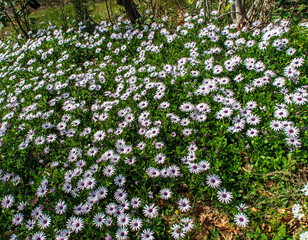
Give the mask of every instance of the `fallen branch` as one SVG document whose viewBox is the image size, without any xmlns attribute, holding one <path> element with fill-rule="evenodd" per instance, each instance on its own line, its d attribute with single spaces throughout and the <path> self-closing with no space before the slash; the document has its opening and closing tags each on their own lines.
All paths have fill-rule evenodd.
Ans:
<svg viewBox="0 0 308 240">
<path fill-rule="evenodd" d="M 222 15 L 217 18 L 218 19 L 228 14 L 232 14 L 237 13 L 242 15 L 243 17 L 244 15 L 244 14 L 240 12 L 232 11 L 233 12 L 228 12 Z M 245 19 L 247 19 L 246 16 Z"/>
</svg>

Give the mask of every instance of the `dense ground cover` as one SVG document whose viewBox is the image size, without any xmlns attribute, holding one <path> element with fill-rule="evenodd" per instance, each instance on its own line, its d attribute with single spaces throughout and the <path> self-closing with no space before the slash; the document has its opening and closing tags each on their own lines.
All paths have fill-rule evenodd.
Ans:
<svg viewBox="0 0 308 240">
<path fill-rule="evenodd" d="M 77 29 L 71 28 L 65 31 L 55 26 L 39 30 L 26 42 L 22 39 L 17 43 L 1 42 L 0 82 L 1 132 L 1 177 L 0 194 L 1 204 L 0 227 L 7 230 L 4 237 L 14 239 L 129 239 L 199 239 L 206 236 L 212 239 L 227 235 L 233 238 L 271 238 L 282 239 L 293 235 L 284 222 L 286 209 L 299 195 L 300 188 L 288 192 L 300 178 L 286 178 L 307 163 L 307 70 L 305 37 L 296 34 L 306 32 L 297 26 L 297 32 L 289 28 L 286 20 L 276 21 L 265 26 L 255 21 L 253 29 L 240 29 L 235 25 L 220 26 L 217 18 L 205 25 L 202 12 L 198 16 L 185 15 L 185 24 L 174 30 L 169 29 L 167 16 L 161 23 L 152 23 L 136 28 L 121 19 L 113 26 L 103 21 L 93 34 L 83 33 L 83 24 Z M 202 212 L 205 208 L 213 208 L 227 214 L 212 213 L 207 215 Z M 217 224 L 217 216 L 224 220 L 218 231 L 208 226 Z M 265 194 L 261 187 L 269 186 Z M 268 193 L 274 194 L 277 198 L 272 198 Z"/>
</svg>

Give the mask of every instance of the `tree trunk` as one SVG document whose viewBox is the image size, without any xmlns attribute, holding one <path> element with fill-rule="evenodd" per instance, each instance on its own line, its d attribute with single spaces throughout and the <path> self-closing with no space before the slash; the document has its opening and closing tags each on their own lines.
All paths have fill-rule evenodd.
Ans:
<svg viewBox="0 0 308 240">
<path fill-rule="evenodd" d="M 81 22 L 86 23 L 88 19 L 87 9 L 85 5 L 82 0 L 71 0 L 77 21 Z"/>
<path fill-rule="evenodd" d="M 124 6 L 127 15 L 131 22 L 134 24 L 139 17 L 141 17 L 141 15 L 138 10 L 136 4 L 132 1 L 134 0 L 117 0 L 117 4 L 123 6 Z"/>
<path fill-rule="evenodd" d="M 234 23 L 236 20 L 236 14 L 235 13 L 236 9 L 235 4 L 234 2 L 231 6 L 231 16 Z"/>
<path fill-rule="evenodd" d="M 236 12 L 240 12 L 238 13 L 236 13 L 236 20 L 238 24 L 239 24 L 244 16 L 243 17 L 243 13 L 242 4 L 241 0 L 236 0 L 235 3 Z M 238 14 L 241 13 L 242 13 L 242 14 Z"/>
<path fill-rule="evenodd" d="M 35 0 L 30 0 L 29 2 L 28 0 L 28 5 L 34 9 L 37 10 L 41 5 Z"/>
<path fill-rule="evenodd" d="M 219 0 L 219 2 L 218 11 L 217 9 L 218 13 L 217 15 L 219 15 L 221 10 L 221 6 L 222 4 L 221 0 Z"/>
<path fill-rule="evenodd" d="M 205 0 L 205 4 L 207 11 L 207 13 L 206 14 L 208 19 L 210 16 L 210 11 L 209 4 L 208 0 Z"/>
<path fill-rule="evenodd" d="M 28 39 L 29 39 L 29 36 L 25 29 L 23 27 L 20 21 L 20 18 L 15 9 L 12 3 L 10 3 L 10 6 L 13 12 L 15 20 L 17 23 L 20 29 L 24 36 L 25 37 Z"/>
</svg>

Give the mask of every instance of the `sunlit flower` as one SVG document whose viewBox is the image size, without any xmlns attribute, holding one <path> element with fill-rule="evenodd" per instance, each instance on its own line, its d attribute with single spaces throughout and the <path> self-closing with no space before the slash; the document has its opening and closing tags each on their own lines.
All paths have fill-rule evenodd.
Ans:
<svg viewBox="0 0 308 240">
<path fill-rule="evenodd" d="M 217 194 L 218 196 L 218 200 L 223 203 L 228 203 L 232 201 L 233 196 L 231 192 L 227 192 L 226 189 L 222 189 L 224 190 L 219 190 Z"/>
<path fill-rule="evenodd" d="M 141 234 L 141 239 L 144 240 L 153 240 L 155 239 L 153 235 L 154 233 L 151 229 L 147 228 L 148 229 L 144 229 Z"/>
<path fill-rule="evenodd" d="M 12 223 L 16 226 L 22 224 L 23 218 L 24 220 L 24 215 L 21 213 L 17 213 L 17 215 L 16 213 L 12 219 Z"/>
<path fill-rule="evenodd" d="M 61 215 L 64 214 L 67 208 L 67 206 L 64 201 L 59 200 L 59 201 L 56 206 L 55 208 L 56 212 L 56 213 Z"/>
<path fill-rule="evenodd" d="M 186 198 L 183 198 L 179 199 L 177 203 L 178 203 L 178 208 L 181 210 L 179 211 L 185 212 L 189 211 L 191 208 L 190 201 Z"/>
<path fill-rule="evenodd" d="M 40 231 L 38 232 L 37 232 L 32 236 L 32 240 L 45 240 L 46 238 L 46 236 L 44 232 Z"/>
<path fill-rule="evenodd" d="M 133 231 L 137 231 L 141 229 L 143 225 L 142 222 L 143 221 L 139 218 L 134 218 L 136 219 L 132 219 L 130 222 L 130 226 L 132 230 Z"/>
<path fill-rule="evenodd" d="M 127 236 L 128 234 L 128 230 L 125 228 L 119 228 L 116 232 L 116 239 L 119 240 L 126 240 L 128 236 Z"/>
<path fill-rule="evenodd" d="M 170 198 L 171 198 L 172 194 L 172 191 L 169 189 L 165 188 L 161 190 L 160 191 L 160 196 L 162 199 L 166 199 L 166 200 Z"/>
<path fill-rule="evenodd" d="M 239 213 L 234 216 L 234 220 L 236 224 L 240 227 L 246 227 L 248 225 L 249 221 L 248 217 L 245 215 L 247 214 L 245 214 L 241 212 L 242 213 Z"/>
<path fill-rule="evenodd" d="M 13 203 L 15 202 L 15 198 L 11 195 L 7 195 L 2 199 L 1 204 L 1 206 L 4 208 L 8 208 L 12 207 Z"/>
<path fill-rule="evenodd" d="M 148 206 L 150 205 L 146 205 L 143 209 L 144 216 L 150 218 L 156 218 L 158 215 L 158 207 L 153 204 L 152 205 Z"/>
<path fill-rule="evenodd" d="M 215 174 L 208 174 L 206 178 L 207 180 L 206 182 L 208 186 L 210 186 L 212 188 L 218 188 L 222 182 L 219 176 Z"/>
<path fill-rule="evenodd" d="M 51 217 L 46 214 L 42 214 L 38 219 L 38 224 L 41 229 L 45 229 L 46 228 L 50 225 L 51 221 Z"/>
</svg>

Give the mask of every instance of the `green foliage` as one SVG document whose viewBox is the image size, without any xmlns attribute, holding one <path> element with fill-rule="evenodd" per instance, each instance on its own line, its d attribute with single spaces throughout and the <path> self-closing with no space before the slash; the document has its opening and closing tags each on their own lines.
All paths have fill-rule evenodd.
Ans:
<svg viewBox="0 0 308 240">
<path fill-rule="evenodd" d="M 31 24 L 36 20 L 33 18 L 28 17 L 31 13 L 28 9 L 28 7 L 36 9 L 41 5 L 35 0 L 1 0 L 0 3 L 0 21 L 4 27 L 8 27 L 8 21 L 12 25 L 17 34 L 22 33 L 24 37 L 28 38 L 29 37 L 27 31 L 28 33 L 31 29 L 30 24 Z M 12 12 L 13 16 L 9 17 L 9 16 Z M 11 13 L 8 12 L 10 11 Z"/>
<path fill-rule="evenodd" d="M 12 54 L 0 63 L 1 75 L 0 89 L 4 89 L 3 98 L 8 101 L 1 100 L 1 120 L 6 117 L 11 126 L 6 127 L 7 132 L 1 140 L 0 156 L 1 170 L 21 176 L 21 182 L 15 186 L 11 180 L 0 186 L 0 201 L 7 194 L 14 194 L 17 203 L 10 209 L 1 209 L 0 228 L 11 234 L 18 228 L 19 239 L 40 230 L 38 226 L 28 232 L 24 226 L 13 226 L 11 222 L 18 202 L 25 201 L 31 202 L 24 214 L 28 216 L 35 206 L 45 205 L 45 212 L 53 216 L 52 223 L 54 227 L 45 229 L 48 238 L 53 238 L 57 230 L 65 228 L 67 219 L 72 214 L 58 215 L 54 213 L 55 204 L 60 198 L 66 200 L 70 210 L 91 194 L 91 189 L 83 190 L 77 198 L 61 191 L 66 170 L 76 167 L 75 162 L 67 160 L 69 151 L 74 147 L 84 148 L 85 170 L 95 165 L 99 157 L 85 154 L 90 146 L 100 146 L 101 151 L 112 148 L 121 137 L 135 147 L 128 157 L 137 156 L 135 165 L 125 164 L 123 156 L 117 169 L 118 173 L 126 174 L 126 189 L 130 196 L 140 196 L 144 204 L 160 201 L 160 212 L 170 219 L 159 218 L 146 222 L 145 227 L 155 229 L 157 239 L 171 239 L 169 226 L 192 212 L 178 214 L 176 199 L 185 196 L 189 197 L 193 206 L 197 201 L 232 215 L 236 213 L 236 206 L 244 201 L 249 207 L 247 213 L 251 223 L 240 231 L 249 239 L 291 239 L 292 234 L 286 223 L 279 220 L 282 216 L 276 209 L 286 208 L 299 197 L 298 189 L 301 184 L 295 174 L 307 163 L 307 105 L 288 104 L 289 119 L 300 129 L 302 148 L 291 149 L 286 145 L 284 133 L 275 131 L 268 126 L 278 103 L 284 103 L 284 97 L 272 83 L 255 89 L 252 94 L 242 90 L 255 79 L 264 76 L 261 72 L 247 70 L 243 62 L 233 71 L 224 70 L 223 74 L 232 80 L 216 91 L 233 90 L 233 95 L 243 106 L 253 98 L 259 105 L 252 110 L 263 120 L 257 127 L 260 133 L 254 137 L 248 137 L 246 131 L 232 133 L 228 131 L 232 123 L 232 118 L 217 119 L 215 115 L 223 105 L 213 100 L 213 96 L 192 93 L 214 75 L 213 71 L 206 70 L 205 60 L 211 55 L 215 57 L 215 65 L 222 65 L 234 56 L 239 55 L 243 61 L 250 58 L 263 61 L 268 68 L 281 76 L 285 67 L 296 57 L 304 57 L 307 50 L 307 31 L 300 27 L 293 27 L 281 36 L 274 36 L 265 50 L 256 45 L 249 47 L 239 44 L 232 55 L 227 54 L 226 42 L 232 34 L 239 34 L 241 38 L 258 42 L 262 40 L 260 35 L 253 36 L 248 32 L 228 28 L 230 36 L 222 35 L 216 40 L 197 36 L 205 27 L 203 23 L 197 24 L 201 17 L 187 21 L 186 34 L 178 32 L 171 41 L 165 31 L 172 31 L 169 27 L 178 25 L 165 20 L 161 21 L 161 32 L 151 29 L 155 17 L 146 22 L 132 27 L 141 36 L 133 36 L 128 43 L 125 38 L 117 39 L 113 33 L 125 35 L 127 25 L 121 22 L 114 28 L 107 26 L 96 36 L 76 28 L 66 30 L 49 28 L 41 31 L 52 36 L 44 38 L 37 48 L 24 50 L 26 54 L 22 57 Z M 170 107 L 163 110 L 158 108 L 160 101 L 154 98 L 155 91 L 149 87 L 143 95 L 143 100 L 149 102 L 148 109 L 152 122 L 161 120 L 161 131 L 156 140 L 139 135 L 140 123 L 133 122 L 119 135 L 107 131 L 118 127 L 122 120 L 115 106 L 108 110 L 109 117 L 107 121 L 95 121 L 92 105 L 115 99 L 111 97 L 119 83 L 115 81 L 116 77 L 134 80 L 142 88 L 149 80 L 165 84 L 166 89 L 163 101 L 170 102 Z M 196 157 L 209 162 L 211 166 L 210 172 L 218 175 L 223 181 L 220 187 L 233 192 L 233 202 L 227 205 L 217 201 L 217 189 L 212 189 L 205 183 L 208 172 L 193 175 L 186 166 L 181 163 L 181 158 L 187 154 L 187 146 L 192 142 L 197 143 Z M 190 115 L 178 109 L 183 101 L 189 101 L 196 105 L 203 102 L 210 103 L 211 109 L 204 122 L 191 121 L 190 126 L 194 131 L 190 136 L 182 136 L 183 126 L 166 115 L 174 114 L 183 119 Z M 162 150 L 167 158 L 162 166 L 179 165 L 183 176 L 177 179 L 151 178 L 144 171 L 150 166 L 158 166 L 153 157 Z M 176 77 L 176 83 L 171 75 L 161 78 L 154 74 L 148 79 L 150 66 L 156 66 L 159 73 L 168 64 L 177 66 L 179 59 L 189 55 L 192 61 L 195 50 L 199 55 L 200 64 L 186 63 L 187 72 Z M 112 179 L 105 176 L 101 172 L 110 162 L 102 160 L 94 174 L 98 184 L 108 187 L 110 195 L 92 208 L 94 212 L 103 212 L 109 201 L 114 201 L 113 194 L 117 188 Z M 92 224 L 93 215 L 83 215 L 84 220 L 89 224 L 89 231 L 71 234 L 76 239 L 104 238 L 106 233 L 114 234 L 117 229 L 116 221 L 108 228 L 97 229 Z M 55 133 L 59 136 L 56 142 L 46 143 L 52 151 L 44 155 L 44 146 L 30 141 L 27 148 L 21 149 L 20 144 L 30 129 L 35 129 L 35 137 Z M 70 137 L 53 128 L 41 128 L 46 121 L 55 126 L 61 122 L 64 114 L 69 114 L 73 120 L 81 119 L 80 125 L 75 126 L 68 121 L 68 128 L 75 129 L 77 134 Z M 33 102 L 37 102 L 38 116 L 51 108 L 55 111 L 48 119 L 37 117 L 27 122 L 18 116 L 19 110 L 28 108 Z M 300 83 L 288 79 L 285 86 L 291 93 L 307 81 L 307 62 L 300 67 Z M 274 41 L 283 38 L 289 39 L 288 48 L 293 47 L 298 50 L 293 57 L 273 46 Z M 48 179 L 49 185 L 55 188 L 55 193 L 48 192 L 48 197 L 36 198 L 37 189 L 43 179 Z M 90 125 L 93 131 L 103 130 L 107 133 L 104 141 L 94 144 L 92 134 L 83 136 L 82 131 Z M 122 109 L 129 106 L 134 114 L 140 111 L 139 102 L 133 99 L 120 100 L 117 107 Z M 10 92 L 16 94 L 20 103 L 14 116 L 10 117 L 9 96 Z M 85 101 L 84 105 L 71 112 L 63 108 L 67 101 L 75 99 L 78 103 Z M 163 188 L 173 189 L 173 197 L 164 203 L 158 193 Z M 77 84 L 76 75 L 80 74 L 80 82 L 85 76 L 81 73 L 97 74 L 82 86 Z M 222 233 L 215 225 L 209 232 L 208 239 L 218 239 Z M 214 18 L 210 25 L 217 33 L 224 28 L 220 21 Z M 134 66 L 136 72 L 131 79 L 128 69 L 123 69 L 126 65 Z M 223 49 L 220 54 L 205 54 L 211 48 Z M 141 150 L 134 146 L 140 141 L 147 141 L 147 146 Z M 156 141 L 165 143 L 163 150 L 154 149 Z M 233 80 L 240 71 L 244 79 L 236 84 Z M 142 49 L 145 59 L 139 63 L 135 60 Z M 23 45 L 6 44 L 12 52 Z M 50 19 L 57 10 L 45 12 L 46 19 Z M 24 70 L 13 71 L 15 60 Z M 195 225 L 198 225 L 198 211 L 194 209 Z M 193 77 L 190 71 L 197 69 L 201 74 Z M 148 36 L 149 32 L 154 32 L 151 41 L 140 34 Z M 77 185 L 79 176 L 72 178 L 72 185 Z M 271 231 L 266 231 L 262 224 L 271 226 Z M 136 216 L 143 216 L 142 210 L 138 208 Z M 137 238 L 138 233 L 131 232 L 131 239 Z M 1 58 L 7 50 L 1 47 Z M 101 88 L 93 91 L 93 83 Z M 183 44 L 195 45 L 191 49 Z M 105 79 L 97 78 L 101 72 Z M 25 123 L 24 129 L 20 129 L 21 123 Z M 137 94 L 141 94 L 142 90 L 136 89 Z M 149 198 L 149 191 L 155 196 Z M 73 12 L 71 5 L 67 10 Z M 119 50 L 125 45 L 125 50 Z M 28 83 L 32 89 L 27 89 Z"/>
<path fill-rule="evenodd" d="M 285 18 L 290 19 L 291 17 L 292 24 L 296 25 L 303 21 L 308 19 L 308 8 L 307 1 L 305 0 L 276 0 L 275 3 L 276 8 L 274 9 L 273 10 L 272 15 L 275 16 L 283 16 L 283 18 Z"/>
<path fill-rule="evenodd" d="M 186 0 L 187 4 L 192 5 L 194 2 L 194 0 L 187 0 L 187 2 Z"/>
</svg>

